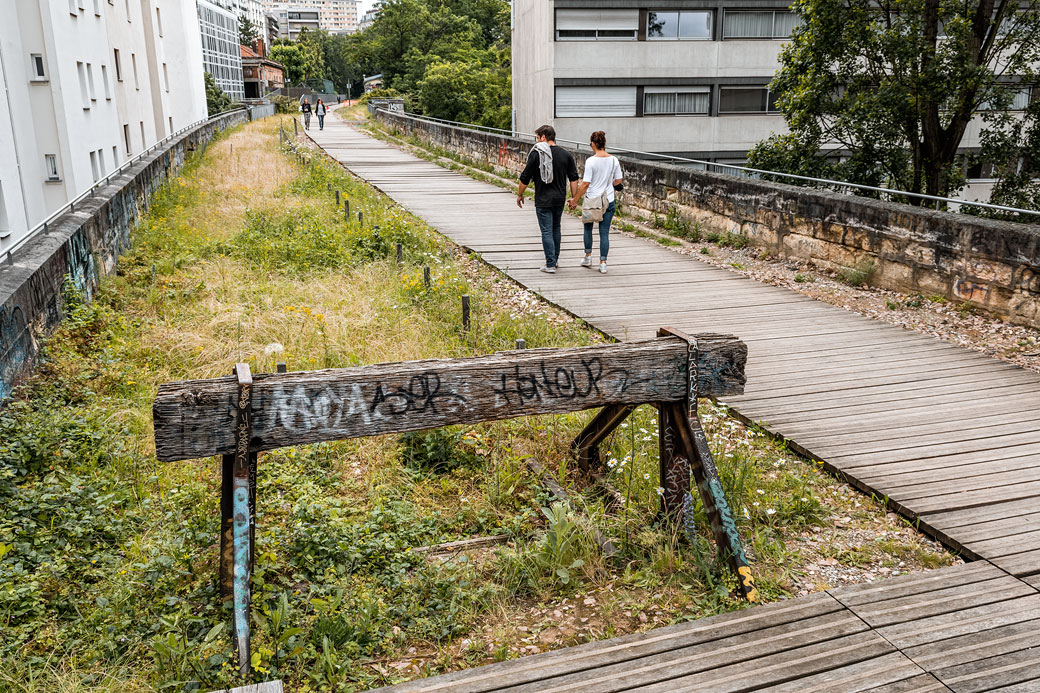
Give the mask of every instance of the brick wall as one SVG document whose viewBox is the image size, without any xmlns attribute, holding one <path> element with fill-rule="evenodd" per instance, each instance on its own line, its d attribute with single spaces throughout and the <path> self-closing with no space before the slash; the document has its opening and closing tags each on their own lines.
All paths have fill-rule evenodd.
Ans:
<svg viewBox="0 0 1040 693">
<path fill-rule="evenodd" d="M 835 270 L 870 261 L 876 268 L 871 285 L 930 296 L 938 294 L 956 302 L 970 301 L 974 306 L 1015 323 L 1040 327 L 1040 226 L 982 219 L 962 214 L 921 209 L 907 205 L 751 179 L 704 172 L 678 166 L 621 157 L 626 183 L 623 201 L 627 213 L 664 215 L 672 210 L 707 233 L 711 230 L 745 235 L 750 244 L 782 257 L 809 261 L 822 268 Z M 463 156 L 519 173 L 532 144 L 519 139 L 442 125 L 381 111 L 378 116 L 386 125 Z M 580 168 L 586 155 L 574 152 Z"/>
</svg>

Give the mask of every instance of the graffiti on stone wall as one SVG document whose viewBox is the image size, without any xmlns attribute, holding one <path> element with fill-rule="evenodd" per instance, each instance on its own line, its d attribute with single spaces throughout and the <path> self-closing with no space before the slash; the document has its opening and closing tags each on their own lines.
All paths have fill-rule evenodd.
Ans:
<svg viewBox="0 0 1040 693">
<path fill-rule="evenodd" d="M 0 399 L 10 395 L 15 380 L 21 372 L 25 363 L 29 362 L 33 356 L 32 343 L 27 326 L 24 312 L 20 306 L 0 306 Z"/>
</svg>

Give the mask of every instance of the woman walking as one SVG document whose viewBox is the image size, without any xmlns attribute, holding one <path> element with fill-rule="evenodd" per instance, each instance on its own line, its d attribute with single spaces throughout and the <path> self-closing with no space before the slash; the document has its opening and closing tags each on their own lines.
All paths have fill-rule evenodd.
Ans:
<svg viewBox="0 0 1040 693">
<path fill-rule="evenodd" d="M 592 265 L 591 255 L 593 242 L 592 233 L 593 224 L 598 222 L 600 257 L 599 272 L 604 273 L 608 272 L 606 262 L 609 249 L 609 229 L 616 208 L 615 199 L 615 189 L 620 190 L 622 186 L 622 172 L 618 159 L 606 152 L 606 139 L 604 131 L 595 131 L 590 138 L 590 145 L 594 154 L 586 159 L 583 178 L 577 193 L 568 203 L 572 209 L 576 207 L 578 200 L 583 197 L 584 242 L 585 256 L 581 265 L 587 267 Z"/>
<path fill-rule="evenodd" d="M 301 110 L 303 114 L 304 123 L 305 129 L 309 129 L 309 127 L 312 110 L 311 106 L 308 100 L 306 100 L 306 97 L 303 97 L 301 104 Z"/>
<path fill-rule="evenodd" d="M 317 117 L 319 126 L 319 130 L 323 130 L 323 124 L 327 109 L 320 97 L 317 101 L 315 108 L 315 113 Z"/>
</svg>

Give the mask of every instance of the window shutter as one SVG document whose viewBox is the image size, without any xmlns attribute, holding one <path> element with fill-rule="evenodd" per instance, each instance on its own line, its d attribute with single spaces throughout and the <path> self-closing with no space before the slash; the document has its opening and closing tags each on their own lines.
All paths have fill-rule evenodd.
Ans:
<svg viewBox="0 0 1040 693">
<path fill-rule="evenodd" d="M 636 87 L 557 87 L 555 91 L 556 97 L 556 117 L 628 117 L 636 115 Z"/>
</svg>

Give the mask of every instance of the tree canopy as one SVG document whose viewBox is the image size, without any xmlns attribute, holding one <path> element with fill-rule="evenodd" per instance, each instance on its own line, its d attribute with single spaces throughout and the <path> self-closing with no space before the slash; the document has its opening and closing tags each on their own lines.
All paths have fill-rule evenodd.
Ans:
<svg viewBox="0 0 1040 693">
<path fill-rule="evenodd" d="M 395 89 L 403 95 L 408 109 L 443 118 L 500 127 L 509 127 L 511 102 L 509 32 L 509 4 L 503 0 L 390 0 L 382 4 L 380 14 L 371 27 L 347 38 L 347 59 L 365 75 L 382 74 L 384 87 Z"/>
<path fill-rule="evenodd" d="M 1037 176 L 1039 140 L 1036 99 L 1026 110 L 1006 111 L 1011 105 L 1022 106 L 1024 90 L 1037 83 L 1036 67 L 1040 64 L 1040 20 L 1034 3 L 1024 4 L 1014 0 L 795 0 L 792 9 L 803 21 L 781 53 L 781 67 L 770 85 L 791 132 L 770 137 L 751 150 L 748 161 L 755 167 L 942 196 L 953 194 L 963 185 L 965 166 L 976 161 L 989 161 L 1001 175 L 1001 199 L 1021 199 L 1023 181 Z M 967 130 L 981 126 L 982 149 L 966 153 L 962 147 Z"/>
</svg>

